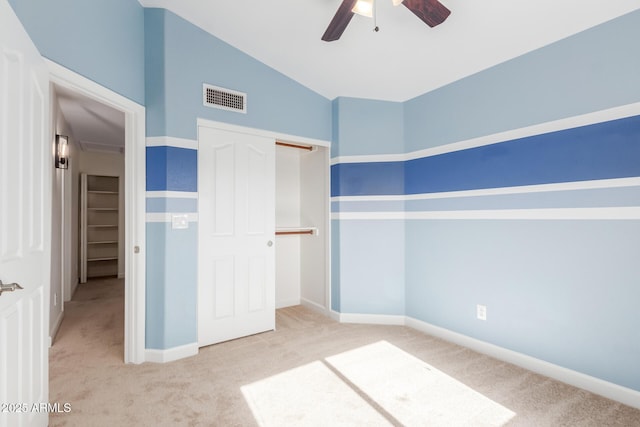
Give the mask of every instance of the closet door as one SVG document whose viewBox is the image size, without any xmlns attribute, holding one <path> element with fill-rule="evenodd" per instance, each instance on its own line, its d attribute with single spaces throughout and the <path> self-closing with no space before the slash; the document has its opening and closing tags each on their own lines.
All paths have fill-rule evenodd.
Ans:
<svg viewBox="0 0 640 427">
<path fill-rule="evenodd" d="M 275 226 L 275 147 L 273 139 L 200 127 L 198 159 L 199 222 L 198 332 L 199 345 L 203 346 L 275 329 L 275 250 L 274 246 Z"/>
</svg>

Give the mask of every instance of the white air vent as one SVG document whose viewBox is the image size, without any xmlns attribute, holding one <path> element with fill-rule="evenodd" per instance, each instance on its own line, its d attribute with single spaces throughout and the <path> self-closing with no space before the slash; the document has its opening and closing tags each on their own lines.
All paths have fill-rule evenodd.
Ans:
<svg viewBox="0 0 640 427">
<path fill-rule="evenodd" d="M 247 95 L 244 93 L 220 87 L 204 84 L 203 87 L 203 102 L 205 106 L 231 111 L 246 113 L 246 109 Z"/>
</svg>

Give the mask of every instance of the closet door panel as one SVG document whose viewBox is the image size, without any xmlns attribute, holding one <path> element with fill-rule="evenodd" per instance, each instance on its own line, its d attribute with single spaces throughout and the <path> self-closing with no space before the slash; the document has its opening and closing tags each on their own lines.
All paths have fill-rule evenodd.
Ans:
<svg viewBox="0 0 640 427">
<path fill-rule="evenodd" d="M 264 179 L 266 172 L 266 153 L 258 147 L 251 144 L 247 148 L 247 191 L 246 195 L 247 217 L 247 234 L 264 234 L 266 225 L 264 219 L 265 209 L 267 205 L 267 197 L 274 197 L 273 193 L 270 196 L 267 192 L 267 183 Z"/>
<path fill-rule="evenodd" d="M 235 307 L 235 293 L 234 284 L 235 280 L 234 269 L 234 257 L 222 257 L 214 259 L 212 263 L 214 282 L 213 280 L 214 295 L 211 302 L 214 308 L 215 317 L 219 319 L 233 316 Z"/>
<path fill-rule="evenodd" d="M 236 164 L 236 150 L 234 145 L 230 144 L 224 144 L 212 148 L 213 164 L 213 184 L 210 188 L 213 190 L 213 194 L 207 195 L 213 201 L 213 234 L 220 236 L 230 236 L 234 234 L 235 222 L 235 186 Z"/>
<path fill-rule="evenodd" d="M 248 310 L 251 312 L 261 311 L 265 308 L 266 284 L 267 271 L 265 267 L 265 259 L 261 257 L 250 257 L 248 265 L 248 282 L 249 286 L 248 299 Z"/>
<path fill-rule="evenodd" d="M 202 346 L 274 329 L 275 325 L 275 250 L 273 243 L 275 232 L 275 172 L 274 143 L 272 139 L 214 129 L 200 126 L 199 133 L 198 174 L 199 190 L 199 232 L 198 325 L 198 342 Z"/>
</svg>

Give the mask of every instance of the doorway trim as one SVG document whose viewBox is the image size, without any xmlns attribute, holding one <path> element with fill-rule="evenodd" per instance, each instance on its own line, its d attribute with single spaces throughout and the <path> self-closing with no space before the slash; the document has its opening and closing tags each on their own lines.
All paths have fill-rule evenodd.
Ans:
<svg viewBox="0 0 640 427">
<path fill-rule="evenodd" d="M 145 362 L 145 246 L 145 206 L 146 172 L 145 107 L 90 80 L 64 67 L 45 58 L 49 73 L 50 82 L 98 101 L 124 113 L 125 117 L 125 291 L 124 363 L 138 363 Z"/>
</svg>

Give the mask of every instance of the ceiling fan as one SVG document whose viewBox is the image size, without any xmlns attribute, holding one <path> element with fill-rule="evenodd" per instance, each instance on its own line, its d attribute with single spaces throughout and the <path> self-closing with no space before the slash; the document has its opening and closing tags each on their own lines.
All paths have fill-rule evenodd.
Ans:
<svg viewBox="0 0 640 427">
<path fill-rule="evenodd" d="M 322 37 L 322 40 L 328 42 L 338 40 L 346 28 L 355 13 L 370 17 L 373 15 L 373 2 L 376 0 L 343 0 L 337 11 Z M 395 7 L 401 3 L 410 10 L 430 27 L 434 27 L 444 22 L 451 12 L 450 10 L 437 0 L 392 0 Z"/>
</svg>

